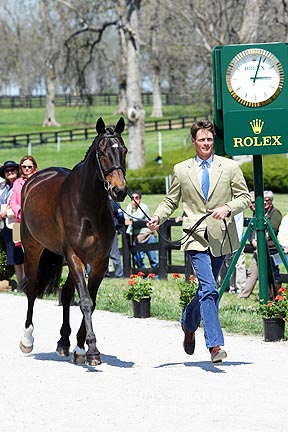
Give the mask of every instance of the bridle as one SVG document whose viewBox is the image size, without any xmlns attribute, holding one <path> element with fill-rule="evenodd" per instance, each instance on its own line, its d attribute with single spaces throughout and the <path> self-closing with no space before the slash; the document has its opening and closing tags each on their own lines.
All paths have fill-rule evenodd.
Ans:
<svg viewBox="0 0 288 432">
<path fill-rule="evenodd" d="M 106 191 L 109 191 L 110 187 L 110 183 L 106 178 L 110 173 L 116 170 L 121 170 L 124 176 L 126 175 L 126 170 L 120 165 L 114 165 L 106 170 L 103 169 L 102 165 L 100 160 L 99 149 L 100 142 L 104 139 L 117 139 L 118 143 L 117 142 L 117 146 L 119 145 L 122 147 L 126 148 L 120 135 L 116 134 L 112 134 L 106 135 L 102 134 L 104 135 L 100 136 L 96 146 L 96 151 L 95 151 L 97 167 L 98 167 L 98 174 L 100 181 L 104 182 L 104 187 Z M 113 144 L 111 144 L 110 147 L 113 147 Z"/>
</svg>

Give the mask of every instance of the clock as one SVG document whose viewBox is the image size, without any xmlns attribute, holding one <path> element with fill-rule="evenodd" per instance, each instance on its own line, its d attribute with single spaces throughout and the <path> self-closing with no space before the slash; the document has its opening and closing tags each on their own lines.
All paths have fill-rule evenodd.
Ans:
<svg viewBox="0 0 288 432">
<path fill-rule="evenodd" d="M 278 97 L 284 85 L 284 73 L 283 68 L 280 62 L 274 54 L 267 50 L 259 48 L 249 48 L 238 53 L 232 60 L 228 66 L 226 74 L 226 82 L 230 95 L 239 103 L 248 107 L 258 107 L 265 106 Z"/>
</svg>

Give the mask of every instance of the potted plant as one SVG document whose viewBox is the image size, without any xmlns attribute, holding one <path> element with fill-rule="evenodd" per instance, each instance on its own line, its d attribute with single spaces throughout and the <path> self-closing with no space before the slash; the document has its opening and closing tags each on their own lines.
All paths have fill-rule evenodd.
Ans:
<svg viewBox="0 0 288 432">
<path fill-rule="evenodd" d="M 278 294 L 273 301 L 269 301 L 265 304 L 262 300 L 259 306 L 259 312 L 262 317 L 263 321 L 264 329 L 264 337 L 265 341 L 276 341 L 280 340 L 284 338 L 285 324 L 286 319 L 288 315 L 288 303 L 287 290 L 283 287 L 278 288 Z"/>
<path fill-rule="evenodd" d="M 198 288 L 198 283 L 197 279 L 194 275 L 190 275 L 189 278 L 189 282 L 187 282 L 183 279 L 179 273 L 175 273 L 171 275 L 175 279 L 179 289 L 179 304 L 183 311 L 185 309 L 187 305 L 191 302 L 195 295 Z"/>
<path fill-rule="evenodd" d="M 139 272 L 136 274 L 131 274 L 128 283 L 128 288 L 125 289 L 124 294 L 126 299 L 132 301 L 133 316 L 137 318 L 145 318 L 150 317 L 150 310 L 151 296 L 153 291 L 152 284 L 152 280 L 156 278 L 154 273 L 149 273 L 147 277 L 144 272 Z"/>
</svg>

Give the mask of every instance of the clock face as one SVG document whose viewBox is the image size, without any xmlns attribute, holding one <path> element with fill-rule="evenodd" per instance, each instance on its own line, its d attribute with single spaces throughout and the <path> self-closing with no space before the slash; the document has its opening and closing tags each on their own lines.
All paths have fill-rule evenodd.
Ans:
<svg viewBox="0 0 288 432">
<path fill-rule="evenodd" d="M 276 56 L 269 51 L 257 48 L 252 48 L 243 51 L 236 55 L 230 63 L 227 69 L 226 78 L 227 87 L 232 97 L 239 103 L 249 107 L 258 107 L 263 106 L 269 103 L 277 97 L 281 91 L 284 83 L 284 73 L 283 68 Z"/>
</svg>

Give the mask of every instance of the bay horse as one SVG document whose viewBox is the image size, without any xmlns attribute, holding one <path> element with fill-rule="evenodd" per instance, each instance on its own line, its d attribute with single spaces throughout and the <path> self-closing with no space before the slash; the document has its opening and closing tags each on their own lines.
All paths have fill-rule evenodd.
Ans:
<svg viewBox="0 0 288 432">
<path fill-rule="evenodd" d="M 69 316 L 70 304 L 76 287 L 79 295 L 81 311 L 83 315 L 82 321 L 76 337 L 77 343 L 72 355 L 72 362 L 77 363 L 87 363 L 93 366 L 100 364 L 101 360 L 96 344 L 96 338 L 92 325 L 92 314 L 95 308 L 98 289 L 108 267 L 109 255 L 115 232 L 113 217 L 109 201 L 108 192 L 114 200 L 122 202 L 127 194 L 126 177 L 126 157 L 127 149 L 121 136 L 125 126 L 124 118 L 120 118 L 115 128 L 106 127 L 104 122 L 100 116 L 96 124 L 97 135 L 82 161 L 71 170 L 57 167 L 48 168 L 34 174 L 23 186 L 21 201 L 21 240 L 24 251 L 24 259 L 25 277 L 22 283 L 22 288 L 28 298 L 28 306 L 24 334 L 20 342 L 20 348 L 25 354 L 33 350 L 33 310 L 35 299 L 43 297 L 44 292 L 49 294 L 56 291 L 61 275 L 64 257 L 69 270 L 67 279 L 62 289 L 63 321 L 60 331 L 61 337 L 57 344 L 56 352 L 62 356 L 68 356 L 70 345 L 69 337 L 71 333 Z M 85 278 L 85 267 L 88 263 L 91 269 L 88 278 L 88 287 Z M 85 341 L 88 347 L 87 353 L 85 349 Z"/>
</svg>

